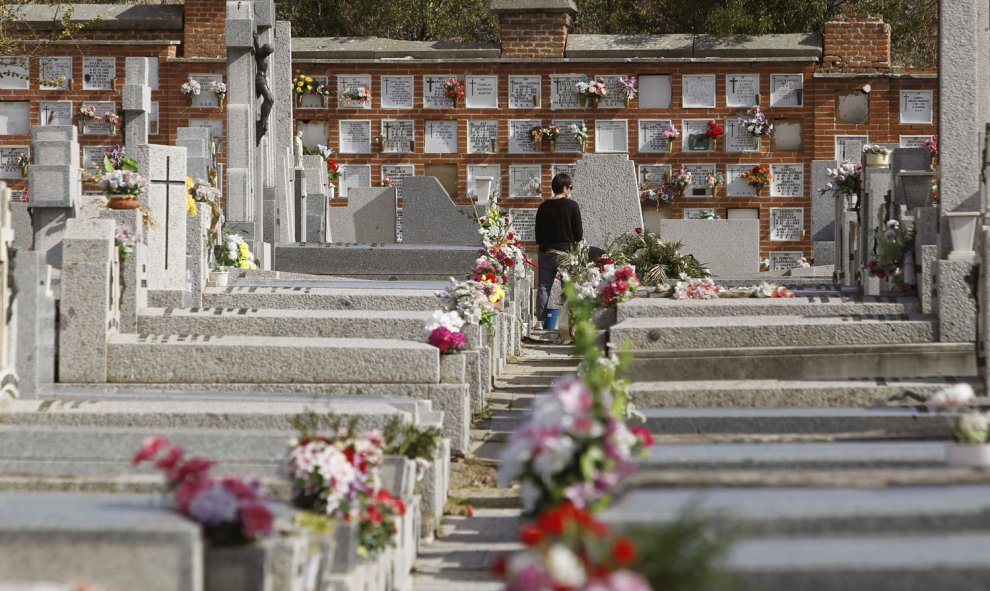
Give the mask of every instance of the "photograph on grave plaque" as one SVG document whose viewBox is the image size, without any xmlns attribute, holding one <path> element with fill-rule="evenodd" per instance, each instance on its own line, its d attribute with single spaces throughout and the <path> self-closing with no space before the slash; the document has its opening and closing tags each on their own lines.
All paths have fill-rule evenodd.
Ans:
<svg viewBox="0 0 990 591">
<path fill-rule="evenodd" d="M 371 109 L 373 100 L 372 78 L 370 75 L 337 75 L 337 107 L 343 109 Z"/>
<path fill-rule="evenodd" d="M 453 106 L 452 99 L 447 97 L 445 93 L 445 84 L 449 78 L 457 76 L 452 75 L 428 75 L 423 77 L 423 108 L 432 109 L 451 109 Z"/>
<path fill-rule="evenodd" d="M 706 188 L 705 181 L 708 174 L 713 174 L 718 170 L 714 163 L 707 164 L 686 164 L 681 167 L 692 174 L 692 182 L 686 189 L 684 195 L 689 198 L 694 197 L 705 197 L 709 195 L 709 190 Z"/>
<path fill-rule="evenodd" d="M 518 240 L 531 242 L 535 241 L 535 226 L 536 208 L 510 208 L 508 211 L 514 232 Z"/>
<path fill-rule="evenodd" d="M 23 177 L 22 172 L 22 167 L 18 157 L 22 154 L 30 156 L 30 146 L 4 146 L 0 148 L 0 179 L 20 179 Z"/>
<path fill-rule="evenodd" d="M 155 101 L 150 102 L 151 108 L 149 115 L 149 135 L 158 135 L 160 128 L 160 109 L 159 102 Z"/>
<path fill-rule="evenodd" d="M 671 81 L 671 76 L 667 75 L 641 75 L 638 80 L 639 88 L 639 94 L 637 100 L 638 108 L 670 109 L 672 100 Z"/>
<path fill-rule="evenodd" d="M 465 107 L 470 108 L 491 109 L 498 108 L 498 76 L 475 76 L 469 75 L 465 77 Z"/>
<path fill-rule="evenodd" d="M 65 90 L 69 89 L 73 75 L 73 57 L 42 56 L 38 59 L 39 67 L 40 90 Z"/>
<path fill-rule="evenodd" d="M 189 95 L 189 107 L 194 108 L 201 108 L 211 109 L 219 107 L 219 99 L 217 95 L 209 90 L 211 83 L 223 83 L 223 76 L 215 74 L 200 74 L 189 74 L 189 78 L 199 83 L 202 91 L 198 94 L 193 94 Z"/>
<path fill-rule="evenodd" d="M 899 147 L 906 148 L 926 148 L 926 141 L 930 140 L 931 136 L 929 135 L 901 135 L 899 138 Z"/>
<path fill-rule="evenodd" d="M 492 189 L 493 195 L 502 196 L 501 185 L 501 165 L 466 165 L 466 173 L 467 193 L 470 198 L 477 199 L 477 189 L 475 179 L 479 177 L 491 177 L 494 179 Z"/>
<path fill-rule="evenodd" d="M 381 141 L 381 149 L 383 153 L 406 153 L 414 151 L 415 129 L 415 120 L 392 120 L 386 119 L 381 121 L 380 125 Z"/>
<path fill-rule="evenodd" d="M 804 195 L 804 165 L 800 163 L 792 164 L 770 164 L 771 174 L 770 197 L 800 197 Z"/>
<path fill-rule="evenodd" d="M 621 153 L 628 152 L 628 121 L 624 120 L 595 120 L 595 151 L 598 153 Z"/>
<path fill-rule="evenodd" d="M 774 108 L 789 107 L 799 107 L 803 106 L 803 74 L 770 74 L 771 90 L 771 96 L 770 107 Z"/>
<path fill-rule="evenodd" d="M 717 215 L 716 209 L 712 208 L 685 208 L 683 211 L 683 219 L 688 220 L 695 220 L 714 219 Z"/>
<path fill-rule="evenodd" d="M 339 165 L 339 172 L 340 172 L 338 197 L 347 197 L 349 188 L 356 188 L 371 187 L 371 165 Z"/>
<path fill-rule="evenodd" d="M 371 153 L 372 142 L 371 131 L 371 120 L 341 120 L 339 123 L 339 146 L 338 153 L 343 154 L 364 154 Z M 306 141 L 305 132 L 304 133 L 304 142 Z"/>
<path fill-rule="evenodd" d="M 759 152 L 761 148 L 760 138 L 751 134 L 745 127 L 742 122 L 742 118 L 730 117 L 725 119 L 725 127 L 724 140 L 726 152 L 734 153 L 745 152 Z"/>
<path fill-rule="evenodd" d="M 381 108 L 386 109 L 411 109 L 414 105 L 414 76 L 381 76 Z"/>
<path fill-rule="evenodd" d="M 716 105 L 716 76 L 712 75 L 682 75 L 682 108 L 714 108 Z"/>
<path fill-rule="evenodd" d="M 425 153 L 457 153 L 458 149 L 458 121 L 454 120 L 441 120 L 437 121 L 425 121 Z"/>
<path fill-rule="evenodd" d="M 73 120 L 72 101 L 40 101 L 39 106 L 39 124 L 43 126 L 60 125 L 73 125 Z"/>
<path fill-rule="evenodd" d="M 116 113 L 116 103 L 112 102 L 94 101 L 83 101 L 80 107 L 87 108 L 92 107 L 95 111 L 95 117 L 85 119 L 80 133 L 87 135 L 111 135 L 111 126 L 107 124 L 103 118 L 108 113 Z"/>
<path fill-rule="evenodd" d="M 681 139 L 683 152 L 703 152 L 712 151 L 712 143 L 711 138 L 707 135 L 708 125 L 708 119 L 695 119 L 693 120 L 682 120 L 681 124 L 682 130 Z"/>
<path fill-rule="evenodd" d="M 758 165 L 756 162 L 749 164 L 731 164 L 727 165 L 725 194 L 729 197 L 756 197 L 756 189 L 743 177 L 743 173 Z"/>
<path fill-rule="evenodd" d="M 573 178 L 576 173 L 576 163 L 570 163 L 566 164 L 551 164 L 551 179 L 557 175 L 563 173 L 568 175 Z"/>
<path fill-rule="evenodd" d="M 83 90 L 113 90 L 114 82 L 116 78 L 116 59 L 113 57 L 83 57 Z"/>
<path fill-rule="evenodd" d="M 638 168 L 639 188 L 645 190 L 655 190 L 663 186 L 666 178 L 668 178 L 672 171 L 672 165 L 654 164 L 640 164 Z"/>
<path fill-rule="evenodd" d="M 615 74 L 606 74 L 604 75 L 596 75 L 596 78 L 600 78 L 605 81 L 606 89 L 606 95 L 600 99 L 598 108 L 625 108 L 625 98 L 622 91 L 625 86 L 618 80 L 623 75 Z"/>
<path fill-rule="evenodd" d="M 663 131 L 674 123 L 670 120 L 663 119 L 657 120 L 638 120 L 638 134 L 639 142 L 638 151 L 642 153 L 664 153 L 669 151 L 670 144 L 663 135 Z"/>
<path fill-rule="evenodd" d="M 509 197 L 532 198 L 540 198 L 542 190 L 542 167 L 539 165 L 509 165 Z"/>
<path fill-rule="evenodd" d="M 933 116 L 933 91 L 929 90 L 900 90 L 900 123 L 905 124 L 931 124 Z"/>
<path fill-rule="evenodd" d="M 726 91 L 726 107 L 745 108 L 753 107 L 758 104 L 757 98 L 760 93 L 760 74 L 727 74 L 725 77 Z"/>
<path fill-rule="evenodd" d="M 862 158 L 862 145 L 869 143 L 868 136 L 835 136 L 835 160 L 839 162 L 846 161 L 857 163 L 861 162 Z"/>
<path fill-rule="evenodd" d="M 797 241 L 801 240 L 803 232 L 803 208 L 783 207 L 772 207 L 770 210 L 770 241 Z"/>
<path fill-rule="evenodd" d="M 24 90 L 30 88 L 29 73 L 29 58 L 25 56 L 13 56 L 9 57 L 0 57 L 0 90 Z"/>
<path fill-rule="evenodd" d="M 30 132 L 30 101 L 0 101 L 0 135 L 28 135 Z"/>
<path fill-rule="evenodd" d="M 509 91 L 508 96 L 510 109 L 532 109 L 541 106 L 542 102 L 542 98 L 541 83 L 542 77 L 538 75 L 531 76 L 508 76 Z"/>
<path fill-rule="evenodd" d="M 576 89 L 576 84 L 586 77 L 581 74 L 568 74 L 564 75 L 551 75 L 550 80 L 551 102 L 551 109 L 573 109 L 582 107 L 580 97 Z"/>
<path fill-rule="evenodd" d="M 799 251 L 789 251 L 785 252 L 773 252 L 769 253 L 769 271 L 783 271 L 797 268 L 802 266 L 799 261 L 803 258 L 803 253 Z"/>
<path fill-rule="evenodd" d="M 532 119 L 528 120 L 508 120 L 508 133 L 509 153 L 531 153 L 540 152 L 542 148 L 541 144 L 535 143 L 530 132 L 535 127 L 542 127 L 542 121 L 537 119 Z"/>
<path fill-rule="evenodd" d="M 468 153 L 492 153 L 497 151 L 498 133 L 498 120 L 468 120 Z"/>
<path fill-rule="evenodd" d="M 572 126 L 585 124 L 583 120 L 553 120 L 552 124 L 558 127 L 559 133 L 555 143 L 553 145 L 553 152 L 582 152 L 582 145 L 572 130 Z"/>
<path fill-rule="evenodd" d="M 324 101 L 330 98 L 326 99 L 315 91 L 322 86 L 326 88 L 329 84 L 329 76 L 323 75 L 312 75 L 313 81 L 311 85 L 303 85 L 312 87 L 312 91 L 307 91 L 300 94 L 293 92 L 296 96 L 296 107 L 300 109 L 318 109 L 325 108 Z"/>
</svg>

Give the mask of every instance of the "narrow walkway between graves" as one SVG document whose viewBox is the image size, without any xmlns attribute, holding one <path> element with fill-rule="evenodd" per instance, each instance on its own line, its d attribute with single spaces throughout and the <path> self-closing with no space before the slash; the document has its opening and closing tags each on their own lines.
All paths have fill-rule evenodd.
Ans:
<svg viewBox="0 0 990 591">
<path fill-rule="evenodd" d="M 468 589 L 472 591 L 495 591 L 503 587 L 491 571 L 492 562 L 500 555 L 520 548 L 517 535 L 520 516 L 518 493 L 515 489 L 499 488 L 494 480 L 498 457 L 509 436 L 526 420 L 533 399 L 548 389 L 555 379 L 576 369 L 576 361 L 570 357 L 570 347 L 556 345 L 531 344 L 524 345 L 522 357 L 512 360 L 488 397 L 490 407 L 483 418 L 477 416 L 472 433 L 474 457 L 454 463 L 452 467 L 449 513 L 443 524 L 444 537 L 421 547 L 415 568 L 414 591 L 450 591 Z"/>
</svg>

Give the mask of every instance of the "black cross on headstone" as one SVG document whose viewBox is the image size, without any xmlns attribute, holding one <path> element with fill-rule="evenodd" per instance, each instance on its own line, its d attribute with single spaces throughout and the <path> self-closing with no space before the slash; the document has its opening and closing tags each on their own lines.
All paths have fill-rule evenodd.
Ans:
<svg viewBox="0 0 990 591">
<path fill-rule="evenodd" d="M 561 90 L 560 89 L 561 85 L 564 81 L 560 79 L 553 80 L 556 87 L 556 95 L 560 95 Z"/>
<path fill-rule="evenodd" d="M 44 121 L 45 121 L 44 125 L 52 125 L 51 114 L 54 112 L 49 105 L 46 105 L 43 111 L 44 115 Z"/>
<path fill-rule="evenodd" d="M 427 82 L 428 90 L 432 95 L 433 89 L 434 79 L 428 77 Z"/>
<path fill-rule="evenodd" d="M 391 139 L 392 135 L 391 131 L 393 126 L 391 122 L 385 122 L 383 125 L 385 138 L 387 139 Z"/>
<path fill-rule="evenodd" d="M 384 79 L 384 94 L 387 95 L 389 94 L 389 85 L 390 79 L 386 77 Z"/>
<path fill-rule="evenodd" d="M 434 137 L 434 124 L 432 123 L 428 126 L 429 128 L 429 133 L 430 137 Z"/>
<path fill-rule="evenodd" d="M 739 80 L 734 76 L 729 79 L 729 81 L 731 84 L 731 91 L 734 95 L 735 93 L 736 82 Z"/>
<path fill-rule="evenodd" d="M 164 184 L 166 192 L 165 197 L 165 246 L 164 267 L 167 271 L 169 260 L 169 240 L 170 234 L 169 230 L 170 226 L 170 208 L 171 186 L 178 185 L 182 187 L 183 192 L 185 192 L 186 186 L 185 181 L 171 180 L 171 157 L 166 155 L 166 165 L 165 169 L 166 173 L 164 180 L 150 180 L 151 185 L 160 184 Z"/>
<path fill-rule="evenodd" d="M 469 83 L 469 84 L 471 88 L 471 96 L 474 96 L 475 94 L 474 88 L 475 86 L 475 82 L 477 82 L 473 79 L 471 79 Z"/>
</svg>

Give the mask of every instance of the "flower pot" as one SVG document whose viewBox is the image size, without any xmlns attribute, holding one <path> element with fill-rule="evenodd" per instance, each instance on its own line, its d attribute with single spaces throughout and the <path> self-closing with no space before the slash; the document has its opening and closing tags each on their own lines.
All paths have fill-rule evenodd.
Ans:
<svg viewBox="0 0 990 591">
<path fill-rule="evenodd" d="M 588 97 L 588 106 L 591 108 L 596 108 L 599 106 L 600 98 L 597 96 L 591 96 L 593 97 Z"/>
<path fill-rule="evenodd" d="M 551 152 L 554 152 L 556 147 L 556 140 L 549 140 L 548 142 L 549 148 Z"/>
<path fill-rule="evenodd" d="M 297 107 L 301 107 L 304 98 L 302 94 L 301 93 L 297 93 L 295 99 L 295 103 Z"/>
<path fill-rule="evenodd" d="M 218 108 L 222 110 L 223 108 L 224 110 L 225 102 L 225 97 L 218 97 L 217 101 L 218 103 Z"/>
<path fill-rule="evenodd" d="M 583 140 L 579 142 L 580 146 L 580 152 L 582 153 L 586 152 L 587 145 L 587 140 Z"/>
<path fill-rule="evenodd" d="M 713 151 L 717 151 L 717 146 L 718 140 L 712 137 L 711 142 L 711 150 Z"/>
<path fill-rule="evenodd" d="M 110 125 L 109 130 L 110 128 L 110 134 L 112 135 L 116 135 L 117 133 L 117 127 L 114 125 Z"/>
<path fill-rule="evenodd" d="M 866 153 L 866 163 L 867 167 L 882 168 L 889 168 L 890 155 L 888 154 Z"/>
<path fill-rule="evenodd" d="M 229 283 L 229 271 L 210 271 L 210 282 L 216 287 L 227 287 Z"/>
<path fill-rule="evenodd" d="M 492 153 L 496 153 L 497 151 L 497 140 L 493 139 L 491 140 L 490 141 L 490 152 Z"/>
<path fill-rule="evenodd" d="M 534 107 L 539 107 L 541 103 L 541 99 L 540 95 L 533 95 L 532 98 L 532 102 Z"/>
<path fill-rule="evenodd" d="M 588 103 L 588 97 L 585 95 L 580 95 L 579 98 L 580 105 L 583 107 L 586 107 Z"/>
<path fill-rule="evenodd" d="M 323 108 L 327 108 L 329 105 L 329 97 L 324 95 L 321 95 L 321 103 Z"/>
<path fill-rule="evenodd" d="M 543 324 L 544 324 L 543 329 L 546 330 L 556 330 L 557 328 L 559 313 L 559 309 L 547 309 L 546 314 L 546 319 Z"/>
<path fill-rule="evenodd" d="M 29 166 L 28 165 L 25 165 L 21 166 L 21 176 L 26 178 L 28 175 L 29 170 Z"/>
<path fill-rule="evenodd" d="M 484 176 L 484 177 L 475 177 L 475 187 L 477 199 L 479 204 L 486 203 L 490 201 L 494 181 L 493 177 Z"/>
<path fill-rule="evenodd" d="M 673 146 L 675 145 L 676 139 L 677 138 L 671 138 L 667 140 L 668 144 L 668 152 L 673 152 Z"/>
<path fill-rule="evenodd" d="M 263 591 L 271 588 L 271 553 L 266 546 L 243 546 L 215 547 L 207 546 L 204 551 L 203 591 Z"/>
<path fill-rule="evenodd" d="M 111 88 L 111 90 L 116 91 L 118 86 L 118 83 L 116 78 L 114 78 L 110 80 Z"/>
<path fill-rule="evenodd" d="M 946 449 L 946 463 L 951 466 L 972 467 L 990 467 L 990 445 L 950 443 Z"/>
<path fill-rule="evenodd" d="M 980 212 L 945 212 L 949 227 L 952 245 L 952 251 L 948 256 L 948 260 L 960 260 L 971 261 L 975 259 L 976 254 L 973 248 L 973 241 L 980 216 Z"/>
<path fill-rule="evenodd" d="M 457 108 L 458 106 L 458 100 L 455 96 L 453 99 L 452 97 L 452 108 Z"/>
<path fill-rule="evenodd" d="M 628 96 L 626 96 L 624 100 L 625 106 L 627 109 L 631 107 L 632 98 Z"/>
<path fill-rule="evenodd" d="M 118 197 L 108 196 L 107 206 L 109 209 L 124 210 L 129 210 L 138 209 L 140 206 L 140 201 L 135 197 Z"/>
<path fill-rule="evenodd" d="M 194 95 L 190 94 L 186 95 L 188 106 L 192 107 L 194 99 Z"/>
</svg>

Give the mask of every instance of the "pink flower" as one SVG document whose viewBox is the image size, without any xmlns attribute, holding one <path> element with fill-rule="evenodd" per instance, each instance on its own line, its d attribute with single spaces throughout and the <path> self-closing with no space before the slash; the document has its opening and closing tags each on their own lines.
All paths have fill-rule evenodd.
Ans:
<svg viewBox="0 0 990 591">
<path fill-rule="evenodd" d="M 170 472 L 181 459 L 183 455 L 182 449 L 174 445 L 166 454 L 155 463 L 156 468 Z"/>
<path fill-rule="evenodd" d="M 182 464 L 174 467 L 166 473 L 169 481 L 183 481 L 191 477 L 198 478 L 206 473 L 216 462 L 202 458 L 194 457 Z"/>
<path fill-rule="evenodd" d="M 165 437 L 157 436 L 149 436 L 144 439 L 138 451 L 132 458 L 132 464 L 137 465 L 153 457 L 167 445 L 168 441 Z"/>
<path fill-rule="evenodd" d="M 212 481 L 207 478 L 198 478 L 181 482 L 175 490 L 175 498 L 180 512 L 188 515 L 189 505 L 199 494 L 212 486 Z"/>
<path fill-rule="evenodd" d="M 653 445 L 654 441 L 651 433 L 646 428 L 641 426 L 633 427 L 630 430 L 640 441 L 644 446 L 649 446 Z"/>
<path fill-rule="evenodd" d="M 271 533 L 274 519 L 272 514 L 267 505 L 261 502 L 245 502 L 240 505 L 240 514 L 242 521 L 242 530 L 245 536 L 250 538 Z"/>
<path fill-rule="evenodd" d="M 452 331 L 445 327 L 441 326 L 434 329 L 430 334 L 428 340 L 429 344 L 439 349 L 441 354 L 453 353 L 462 350 L 466 344 L 466 340 L 462 332 L 458 331 Z"/>
</svg>

